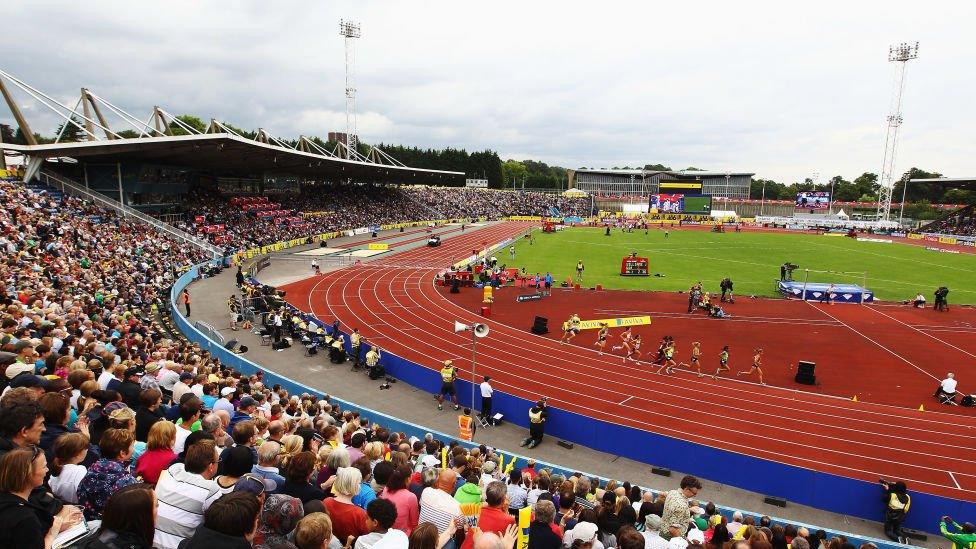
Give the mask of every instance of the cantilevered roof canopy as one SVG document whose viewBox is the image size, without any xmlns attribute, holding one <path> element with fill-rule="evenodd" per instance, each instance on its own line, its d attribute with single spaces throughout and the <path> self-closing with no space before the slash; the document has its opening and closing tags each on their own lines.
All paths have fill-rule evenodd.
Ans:
<svg viewBox="0 0 976 549">
<path fill-rule="evenodd" d="M 464 172 L 419 169 L 395 165 L 379 164 L 339 158 L 263 143 L 228 133 L 165 136 L 33 145 L 2 144 L 5 150 L 45 159 L 65 157 L 88 163 L 151 163 L 181 166 L 227 175 L 289 174 L 327 180 L 341 180 L 349 178 L 355 181 L 436 184 L 463 183 Z"/>
</svg>

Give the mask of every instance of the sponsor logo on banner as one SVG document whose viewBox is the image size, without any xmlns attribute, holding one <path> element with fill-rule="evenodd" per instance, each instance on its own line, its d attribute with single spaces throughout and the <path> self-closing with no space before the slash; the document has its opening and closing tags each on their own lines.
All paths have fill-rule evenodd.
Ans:
<svg viewBox="0 0 976 549">
<path fill-rule="evenodd" d="M 867 238 L 862 237 L 858 237 L 857 240 L 859 242 L 863 242 L 886 243 L 893 243 L 893 241 L 889 239 Z"/>
<path fill-rule="evenodd" d="M 954 244 L 958 243 L 956 238 L 948 237 L 939 237 L 938 240 L 940 243 L 947 244 Z"/>
<path fill-rule="evenodd" d="M 975 247 L 976 247 L 976 241 L 960 241 L 959 244 L 964 246 Z"/>
<path fill-rule="evenodd" d="M 919 234 L 911 233 L 913 234 L 908 234 L 908 239 L 919 240 L 919 239 L 923 239 L 923 236 Z"/>
<path fill-rule="evenodd" d="M 892 231 L 891 236 L 896 237 L 905 238 L 907 234 L 908 233 L 898 232 L 893 232 Z"/>
<path fill-rule="evenodd" d="M 933 247 L 927 247 L 924 249 L 931 251 L 939 252 L 944 253 L 950 253 L 957 254 L 962 253 L 958 250 L 944 249 L 943 248 Z"/>
<path fill-rule="evenodd" d="M 922 238 L 926 241 L 933 242 L 939 242 L 939 237 L 933 236 L 925 236 Z"/>
<path fill-rule="evenodd" d="M 579 327 L 584 330 L 589 329 L 599 329 L 604 322 L 609 328 L 619 327 L 649 325 L 651 324 L 651 316 L 639 316 L 637 317 L 629 317 L 606 319 L 586 320 L 582 320 Z"/>
<path fill-rule="evenodd" d="M 369 244 L 368 245 L 368 249 L 371 250 L 388 250 L 390 246 L 386 243 L 371 243 Z"/>
<path fill-rule="evenodd" d="M 544 294 L 541 293 L 535 293 L 531 294 L 525 294 L 517 296 L 517 302 L 523 302 L 541 300 Z"/>
</svg>

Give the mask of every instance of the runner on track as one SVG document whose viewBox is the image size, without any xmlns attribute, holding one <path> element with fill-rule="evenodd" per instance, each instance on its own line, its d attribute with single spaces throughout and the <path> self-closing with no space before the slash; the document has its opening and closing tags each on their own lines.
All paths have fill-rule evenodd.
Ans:
<svg viewBox="0 0 976 549">
<path fill-rule="evenodd" d="M 567 321 L 564 325 L 564 334 L 560 341 L 562 344 L 569 343 L 580 331 L 580 317 L 575 312 Z"/>
<path fill-rule="evenodd" d="M 630 352 L 625 358 L 624 356 L 624 361 L 629 360 L 636 362 L 638 362 L 641 355 L 640 349 L 641 343 L 641 336 L 638 334 L 634 335 L 630 345 Z"/>
<path fill-rule="evenodd" d="M 762 363 L 763 348 L 757 348 L 754 355 L 752 365 L 748 371 L 741 371 L 736 373 L 736 378 L 743 374 L 750 375 L 755 372 L 758 373 L 760 385 L 765 385 L 763 378 Z"/>
<path fill-rule="evenodd" d="M 594 345 L 599 348 L 599 353 L 602 357 L 604 351 L 607 341 L 610 337 L 608 325 L 607 323 L 601 323 L 601 327 L 599 331 L 597 340 Z"/>
<path fill-rule="evenodd" d="M 729 357 L 729 346 L 727 345 L 723 347 L 723 348 L 719 356 L 719 365 L 716 371 L 713 375 L 713 380 L 717 379 L 718 374 L 724 371 L 731 371 L 731 369 L 728 365 Z"/>
<path fill-rule="evenodd" d="M 682 362 L 677 365 L 680 366 L 687 366 L 690 368 L 695 368 L 699 378 L 704 376 L 701 370 L 700 358 L 701 354 L 700 342 L 696 341 L 692 343 L 692 352 L 690 360 L 690 363 L 686 363 Z"/>
<path fill-rule="evenodd" d="M 664 351 L 665 362 L 659 367 L 656 373 L 660 374 L 663 369 L 667 375 L 672 375 L 674 372 L 673 368 L 677 366 L 676 362 L 674 360 L 675 345 L 673 338 L 669 338 L 665 346 Z"/>
<path fill-rule="evenodd" d="M 442 387 L 440 391 L 436 396 L 438 403 L 438 410 L 443 410 L 444 395 L 449 395 L 456 411 L 460 409 L 455 383 L 457 376 L 457 372 L 451 360 L 444 360 L 444 366 L 440 371 L 442 378 Z"/>
<path fill-rule="evenodd" d="M 631 344 L 633 335 L 631 326 L 626 326 L 621 336 L 621 344 L 612 347 L 610 351 L 625 350 L 625 356 L 630 354 L 631 350 L 630 344 Z"/>
</svg>

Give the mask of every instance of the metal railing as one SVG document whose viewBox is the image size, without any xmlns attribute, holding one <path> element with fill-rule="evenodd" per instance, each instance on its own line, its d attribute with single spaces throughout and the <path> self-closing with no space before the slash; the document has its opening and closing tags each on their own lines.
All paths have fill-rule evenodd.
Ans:
<svg viewBox="0 0 976 549">
<path fill-rule="evenodd" d="M 74 181 L 63 176 L 46 171 L 41 171 L 38 175 L 39 179 L 50 187 L 60 189 L 63 194 L 68 194 L 89 200 L 99 205 L 116 211 L 125 218 L 133 218 L 145 223 L 170 236 L 199 248 L 211 254 L 216 258 L 223 256 L 223 250 L 203 239 L 193 236 L 166 223 L 136 210 L 106 196 L 88 189 Z"/>
</svg>

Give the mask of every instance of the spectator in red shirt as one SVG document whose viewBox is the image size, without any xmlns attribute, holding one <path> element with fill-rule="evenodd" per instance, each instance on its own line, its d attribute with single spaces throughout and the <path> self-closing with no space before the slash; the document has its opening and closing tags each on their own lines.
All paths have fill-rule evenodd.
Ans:
<svg viewBox="0 0 976 549">
<path fill-rule="evenodd" d="M 533 481 L 539 475 L 535 468 L 536 463 L 534 459 L 529 459 L 525 467 L 521 470 L 522 476 L 529 475 Z"/>
<path fill-rule="evenodd" d="M 507 528 L 515 524 L 515 518 L 508 511 L 508 505 L 507 486 L 501 481 L 492 481 L 485 489 L 486 506 L 482 507 L 478 521 L 478 528 L 485 533 L 493 533 L 501 537 L 505 537 Z M 469 535 L 465 539 L 461 549 L 472 549 L 474 536 Z"/>
<path fill-rule="evenodd" d="M 349 536 L 356 537 L 367 534 L 371 531 L 368 525 L 366 511 L 352 503 L 352 497 L 358 494 L 361 487 L 362 479 L 360 471 L 353 467 L 342 467 L 338 470 L 333 487 L 336 496 L 332 498 L 326 498 L 323 502 L 332 521 L 334 535 L 344 546 Z"/>
</svg>

